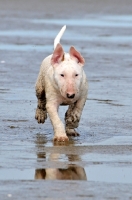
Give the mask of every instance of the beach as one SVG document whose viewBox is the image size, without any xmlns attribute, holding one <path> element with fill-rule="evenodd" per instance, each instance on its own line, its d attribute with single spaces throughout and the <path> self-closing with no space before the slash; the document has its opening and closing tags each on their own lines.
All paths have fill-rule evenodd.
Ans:
<svg viewBox="0 0 132 200">
<path fill-rule="evenodd" d="M 132 1 L 112 0 L 101 1 L 93 0 L 84 0 L 62 1 L 58 0 L 44 1 L 46 0 L 30 1 L 0 0 L 0 129 L 0 200 L 12 199 L 17 200 L 26 199 L 30 200 L 45 199 L 69 200 L 74 199 L 80 200 L 91 199 L 132 199 L 132 158 L 131 154 L 132 150 L 132 113 L 131 109 L 132 105 L 132 92 L 131 88 L 132 80 Z M 35 119 L 35 112 L 37 105 L 37 99 L 35 93 L 35 84 L 42 60 L 47 56 L 53 53 L 53 43 L 55 37 L 63 25 L 68 26 L 61 40 L 61 44 L 67 53 L 72 45 L 85 57 L 85 64 L 84 69 L 88 78 L 89 88 L 88 96 L 77 131 L 80 133 L 80 137 L 71 137 L 67 145 L 53 144 L 53 129 L 49 118 L 41 126 Z M 61 106 L 58 113 L 63 121 L 67 106 Z"/>
</svg>

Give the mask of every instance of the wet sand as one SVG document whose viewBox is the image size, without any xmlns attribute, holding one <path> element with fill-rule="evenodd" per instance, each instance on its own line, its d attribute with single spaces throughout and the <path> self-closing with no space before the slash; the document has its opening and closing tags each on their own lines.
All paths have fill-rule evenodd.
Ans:
<svg viewBox="0 0 132 200">
<path fill-rule="evenodd" d="M 132 105 L 132 92 L 131 88 L 132 78 L 132 14 L 131 10 L 132 4 L 130 0 L 124 1 L 120 0 L 110 1 L 97 0 L 67 1 L 30 1 L 0 0 L 0 129 L 0 199 L 4 200 L 9 198 L 16 199 L 85 199 L 132 199 L 132 158 L 131 154 L 132 150 L 132 113 L 131 109 Z M 38 125 L 34 118 L 37 102 L 34 87 L 41 61 L 53 51 L 53 39 L 64 24 L 68 27 L 61 41 L 66 52 L 73 44 L 82 54 L 86 61 L 85 69 L 89 82 L 89 90 L 88 99 L 84 109 L 78 131 L 81 136 L 76 138 L 71 137 L 68 145 L 64 146 L 54 145 L 52 141 L 53 135 L 53 131 L 49 118 L 44 125 Z M 59 111 L 62 120 L 66 107 L 61 107 Z"/>
</svg>

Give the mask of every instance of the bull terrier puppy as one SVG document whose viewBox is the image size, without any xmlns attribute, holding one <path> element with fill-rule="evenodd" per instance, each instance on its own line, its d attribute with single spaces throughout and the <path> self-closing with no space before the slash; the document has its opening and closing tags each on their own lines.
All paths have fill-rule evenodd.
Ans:
<svg viewBox="0 0 132 200">
<path fill-rule="evenodd" d="M 38 123 L 44 123 L 47 117 L 47 112 L 49 116 L 54 130 L 54 141 L 61 142 L 66 142 L 69 140 L 68 136 L 77 136 L 79 135 L 74 128 L 78 127 L 83 108 L 85 104 L 86 98 L 87 100 L 88 84 L 87 79 L 85 74 L 83 68 L 85 61 L 79 52 L 72 46 L 70 48 L 69 53 L 64 52 L 61 43 L 60 45 L 60 40 L 67 26 L 63 26 L 59 33 L 56 37 L 54 41 L 54 50 L 52 55 L 50 55 L 44 59 L 41 65 L 39 74 L 37 79 L 36 86 L 36 95 L 38 99 L 38 103 L 35 117 Z M 65 115 L 65 127 L 59 117 L 58 112 L 59 105 L 69 105 L 68 109 Z"/>
</svg>

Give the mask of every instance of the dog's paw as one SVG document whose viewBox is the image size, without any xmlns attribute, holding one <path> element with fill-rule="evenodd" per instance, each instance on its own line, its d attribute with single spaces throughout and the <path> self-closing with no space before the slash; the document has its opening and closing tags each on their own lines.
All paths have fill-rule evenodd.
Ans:
<svg viewBox="0 0 132 200">
<path fill-rule="evenodd" d="M 41 109 L 38 109 L 37 107 L 36 111 L 35 118 L 38 122 L 39 123 L 44 123 L 47 118 L 47 112 Z"/>
<path fill-rule="evenodd" d="M 65 143 L 69 141 L 69 139 L 65 134 L 64 136 L 62 135 L 58 136 L 55 136 L 54 138 L 54 142 Z"/>
<path fill-rule="evenodd" d="M 67 128 L 66 131 L 67 136 L 72 136 L 76 137 L 79 136 L 79 133 L 74 130 L 76 129 L 73 129 Z"/>
</svg>

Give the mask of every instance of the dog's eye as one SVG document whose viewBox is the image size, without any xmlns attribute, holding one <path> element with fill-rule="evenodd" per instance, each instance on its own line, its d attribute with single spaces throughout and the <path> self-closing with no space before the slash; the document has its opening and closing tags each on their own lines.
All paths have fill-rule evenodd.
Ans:
<svg viewBox="0 0 132 200">
<path fill-rule="evenodd" d="M 64 77 L 64 74 L 59 74 L 63 77 Z"/>
<path fill-rule="evenodd" d="M 75 74 L 75 76 L 78 76 L 80 74 Z"/>
</svg>

